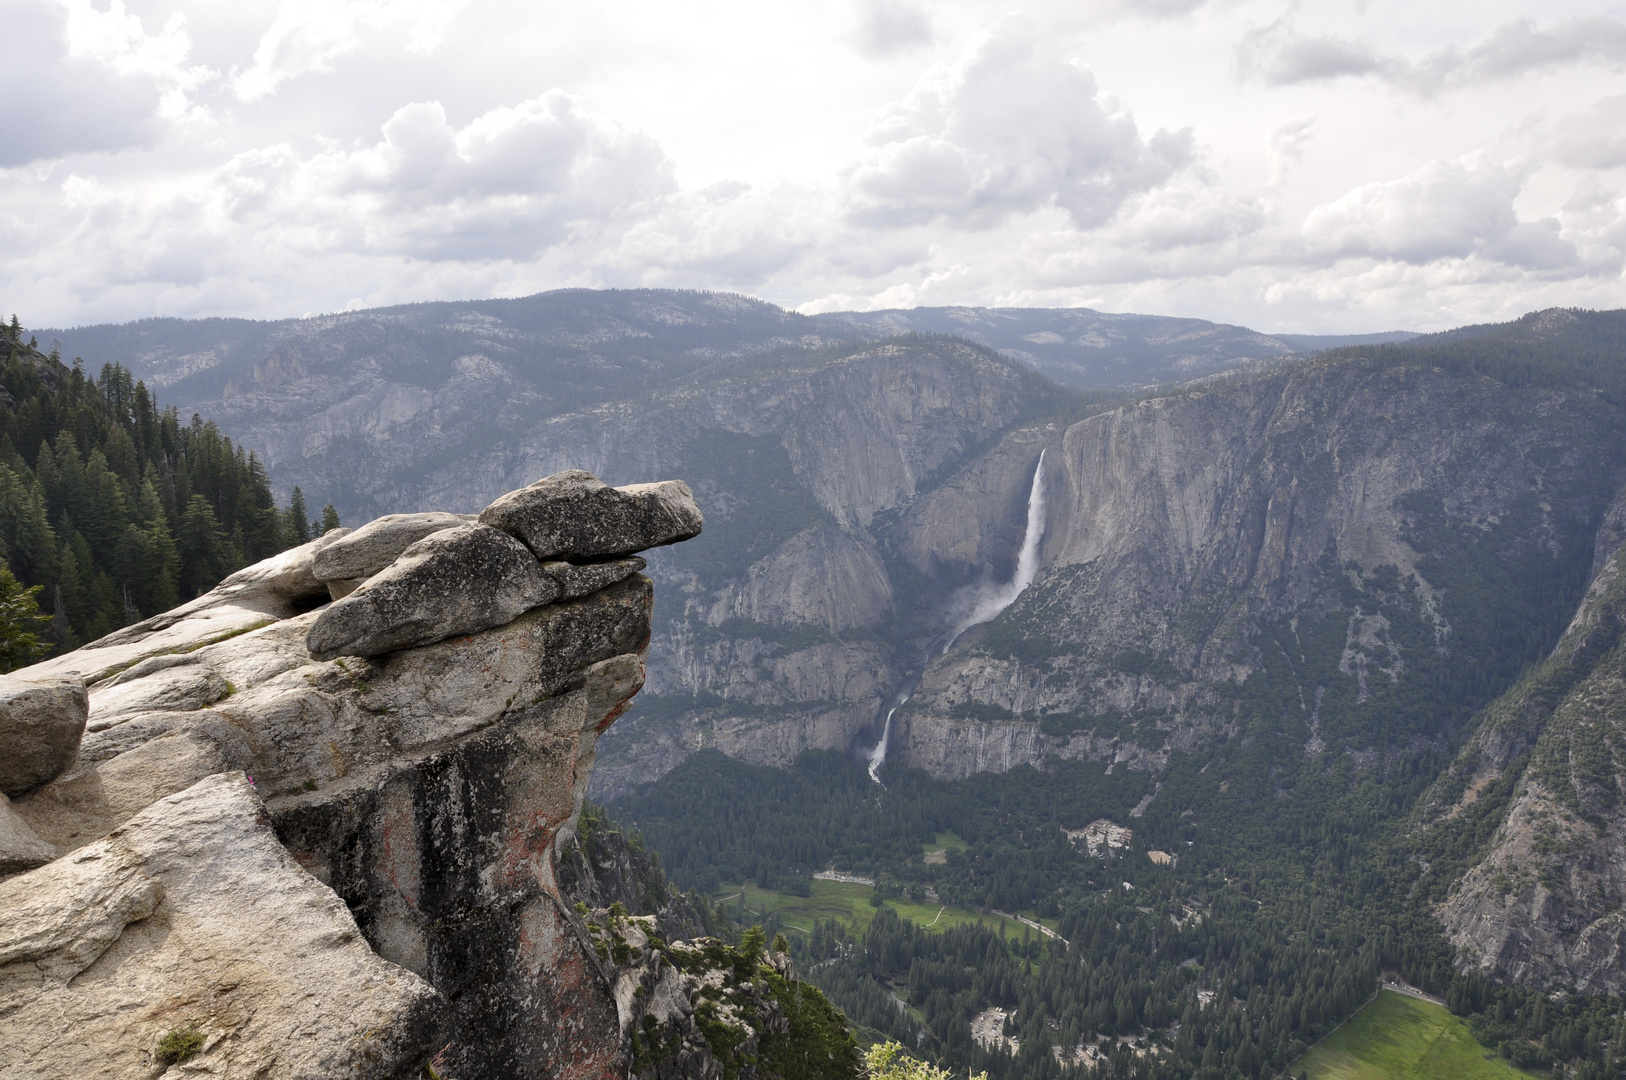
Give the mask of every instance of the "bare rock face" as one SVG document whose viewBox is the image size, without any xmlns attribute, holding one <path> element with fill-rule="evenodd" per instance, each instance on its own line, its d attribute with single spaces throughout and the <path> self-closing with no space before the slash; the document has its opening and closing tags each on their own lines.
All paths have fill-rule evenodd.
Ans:
<svg viewBox="0 0 1626 1080">
<path fill-rule="evenodd" d="M 48 782 L 68 767 L 77 753 L 88 715 L 88 702 L 83 681 L 73 677 L 41 682 L 0 675 L 0 793 L 14 796 Z"/>
<path fill-rule="evenodd" d="M 113 834 L 43 868 L 0 884 L 0 1071 L 17 1078 L 143 1076 L 163 1072 L 160 1042 L 173 1032 L 197 1032 L 198 1049 L 191 1062 L 213 1074 L 319 1078 L 338 1076 L 408 1077 L 436 1048 L 441 1025 L 441 996 L 422 979 L 378 957 L 362 938 L 346 906 L 297 864 L 277 840 L 254 788 L 240 772 L 214 775 L 152 805 Z"/>
<path fill-rule="evenodd" d="M 645 569 L 646 563 L 644 559 L 635 556 L 630 558 L 618 559 L 607 562 L 578 565 L 562 561 L 550 561 L 542 563 L 542 570 L 559 585 L 562 599 L 575 599 L 611 585 Z"/>
<path fill-rule="evenodd" d="M 481 513 L 480 521 L 517 537 L 541 560 L 565 558 L 575 561 L 617 557 L 699 536 L 704 521 L 688 485 L 679 480 L 612 488 L 585 471 L 572 470 L 551 475 L 521 490 L 502 495 Z"/>
<path fill-rule="evenodd" d="M 55 857 L 55 849 L 40 838 L 12 808 L 10 801 L 4 794 L 0 794 L 0 876 L 16 873 L 42 865 Z"/>
<path fill-rule="evenodd" d="M 167 1034 L 197 1045 L 181 1068 L 215 1075 L 415 1077 L 426 1061 L 459 1080 L 559 1077 L 582 1080 L 625 1076 L 629 1051 L 620 1031 L 612 976 L 557 889 L 554 842 L 578 816 L 600 737 L 643 685 L 654 590 L 637 559 L 545 568 L 521 542 L 491 527 L 461 521 L 416 540 L 347 599 L 329 603 L 316 558 L 347 535 L 335 533 L 240 572 L 197 600 L 18 674 L 22 682 L 79 687 L 81 741 L 50 777 L 0 807 L 0 885 L 0 1073 L 29 1077 L 158 1075 Z M 372 564 L 337 561 L 325 572 L 356 573 Z"/>
<path fill-rule="evenodd" d="M 1626 775 L 1613 748 L 1626 744 L 1626 544 L 1601 564 L 1578 614 L 1551 657 L 1493 706 L 1442 787 L 1456 796 L 1453 805 L 1434 807 L 1451 817 L 1468 809 L 1504 775 L 1517 780 L 1504 815 L 1482 858 L 1453 889 L 1439 911 L 1448 936 L 1458 950 L 1460 967 L 1495 978 L 1554 989 L 1571 987 L 1588 994 L 1626 993 L 1626 816 L 1619 794 Z M 1511 759 L 1530 754 L 1522 772 L 1503 773 Z"/>
<path fill-rule="evenodd" d="M 1145 401 L 1098 414 L 1063 429 L 1015 431 L 949 483 L 905 509 L 895 535 L 900 554 L 922 572 L 984 559 L 1001 522 L 1019 522 L 1040 449 L 1045 449 L 1046 504 L 1036 580 L 1000 617 L 967 632 L 926 666 L 913 697 L 895 720 L 897 757 L 945 779 L 1042 763 L 1047 756 L 1106 760 L 1155 771 L 1175 752 L 1229 730 L 1234 712 L 1227 690 L 1265 667 L 1269 625 L 1304 616 L 1327 620 L 1339 679 L 1349 678 L 1351 710 L 1454 632 L 1434 567 L 1478 544 L 1474 558 L 1533 562 L 1595 529 L 1621 463 L 1615 417 L 1584 394 L 1514 392 L 1492 380 L 1461 378 L 1421 364 L 1380 368 L 1318 360 L 1228 388 Z M 1373 614 L 1381 603 L 1418 628 L 1411 642 Z M 1313 700 L 1301 711 L 1309 743 L 1333 707 L 1317 712 Z M 1377 573 L 1392 569 L 1398 584 L 1384 593 Z M 1119 722 L 1128 715 L 1148 718 L 1136 733 Z M 1358 727 L 1352 711 L 1335 719 L 1347 731 Z M 1019 543 L 1006 525 L 1005 551 Z"/>
<path fill-rule="evenodd" d="M 345 655 L 374 656 L 507 624 L 522 612 L 558 598 L 561 589 L 522 545 L 498 530 L 482 525 L 460 524 L 412 543 L 390 567 L 329 607 L 314 623 L 307 641 L 311 654 L 323 660 Z"/>
</svg>

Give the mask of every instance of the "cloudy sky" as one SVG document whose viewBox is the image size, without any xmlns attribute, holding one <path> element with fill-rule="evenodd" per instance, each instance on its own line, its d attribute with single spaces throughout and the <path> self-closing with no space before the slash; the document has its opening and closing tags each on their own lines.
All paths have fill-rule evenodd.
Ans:
<svg viewBox="0 0 1626 1080">
<path fill-rule="evenodd" d="M 34 326 L 122 320 L 156 314 L 285 316 L 426 299 L 521 295 L 558 286 L 693 286 L 748 293 L 806 311 L 947 304 L 1070 306 L 1208 317 L 1278 331 L 1427 330 L 1554 305 L 1626 306 L 1626 4 L 1520 0 L 1079 0 L 1002 3 L 903 0 L 499 2 L 484 0 L 0 0 L 10 48 L 0 75 L 0 304 Z"/>
</svg>

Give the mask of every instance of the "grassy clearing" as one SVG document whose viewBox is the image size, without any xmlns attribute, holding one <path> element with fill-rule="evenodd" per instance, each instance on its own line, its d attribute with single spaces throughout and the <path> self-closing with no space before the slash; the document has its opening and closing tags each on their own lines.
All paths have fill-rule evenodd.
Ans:
<svg viewBox="0 0 1626 1080">
<path fill-rule="evenodd" d="M 865 885 L 814 879 L 810 897 L 801 897 L 759 888 L 753 884 L 722 886 L 713 897 L 713 902 L 725 907 L 731 916 L 739 918 L 742 893 L 747 922 L 762 918 L 770 911 L 777 912 L 784 925 L 810 932 L 815 920 L 837 920 L 856 932 L 868 926 L 877 911 L 869 904 L 873 889 Z M 900 916 L 936 931 L 960 924 L 981 922 L 990 926 L 1004 925 L 1008 933 L 1020 939 L 1025 927 L 1015 921 L 966 909 L 893 897 L 885 903 Z"/>
<path fill-rule="evenodd" d="M 1384 989 L 1348 1021 L 1295 1061 L 1288 1071 L 1294 1078 L 1306 1073 L 1311 1080 L 1511 1080 L 1532 1075 L 1515 1068 L 1504 1059 L 1492 1056 L 1471 1034 L 1466 1023 L 1441 1006 Z"/>
</svg>

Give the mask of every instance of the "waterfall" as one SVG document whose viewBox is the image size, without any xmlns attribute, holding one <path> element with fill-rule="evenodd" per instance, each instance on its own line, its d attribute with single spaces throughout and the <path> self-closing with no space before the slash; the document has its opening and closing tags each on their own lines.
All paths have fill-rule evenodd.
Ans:
<svg viewBox="0 0 1626 1080">
<path fill-rule="evenodd" d="M 1045 495 L 1043 477 L 1044 453 L 1042 449 L 1030 488 L 1025 532 L 1014 575 L 1006 585 L 991 588 L 985 584 L 971 586 L 960 592 L 950 606 L 951 611 L 963 612 L 955 621 L 938 655 L 946 653 L 956 639 L 972 626 L 991 620 L 1012 604 L 1033 581 L 1038 571 L 1038 550 L 1045 526 Z M 918 673 L 899 693 L 886 714 L 880 739 L 868 756 L 868 770 L 872 780 L 879 784 L 879 770 L 887 757 L 892 721 L 895 714 L 911 697 L 918 680 Z"/>
<path fill-rule="evenodd" d="M 1026 528 L 1013 577 L 1007 584 L 990 590 L 987 586 L 973 586 L 961 594 L 961 607 L 969 606 L 969 611 L 958 620 L 940 652 L 946 653 L 958 637 L 971 627 L 991 620 L 1008 608 L 1032 582 L 1038 571 L 1038 550 L 1045 526 L 1045 495 L 1043 477 L 1044 450 L 1042 451 L 1032 481 L 1028 503 Z"/>
<path fill-rule="evenodd" d="M 909 696 L 907 692 L 900 694 L 886 715 L 881 738 L 869 754 L 868 770 L 873 782 L 880 783 L 879 770 L 885 760 L 889 743 L 892 719 L 898 708 L 907 702 Z"/>
</svg>

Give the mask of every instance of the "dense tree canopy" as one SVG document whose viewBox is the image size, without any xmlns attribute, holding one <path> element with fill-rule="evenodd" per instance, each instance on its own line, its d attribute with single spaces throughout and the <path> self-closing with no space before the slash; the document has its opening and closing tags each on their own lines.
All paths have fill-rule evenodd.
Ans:
<svg viewBox="0 0 1626 1080">
<path fill-rule="evenodd" d="M 0 330 L 0 560 L 23 589 L 7 602 L 7 635 L 37 633 L 47 648 L 68 649 L 205 592 L 234 570 L 294 545 L 338 522 L 330 507 L 318 522 L 307 521 L 303 493 L 296 491 L 290 511 L 276 507 L 263 462 L 199 416 L 183 424 L 173 408 L 163 409 L 145 385 L 120 366 L 106 364 L 94 378 L 77 362 L 69 368 L 55 354 L 43 355 L 14 318 Z M 26 646 L 11 649 L 0 662 L 11 668 L 29 659 Z M 45 621 L 34 621 L 30 604 L 38 604 Z"/>
</svg>

